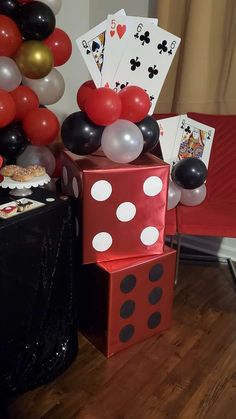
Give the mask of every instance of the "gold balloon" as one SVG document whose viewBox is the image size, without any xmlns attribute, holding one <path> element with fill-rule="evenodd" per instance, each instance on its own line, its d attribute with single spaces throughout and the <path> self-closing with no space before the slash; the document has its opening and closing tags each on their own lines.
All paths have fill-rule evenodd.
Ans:
<svg viewBox="0 0 236 419">
<path fill-rule="evenodd" d="M 19 47 L 15 56 L 15 60 L 22 74 L 26 77 L 32 79 L 39 79 L 45 77 L 51 70 L 53 66 L 53 56 L 51 50 L 45 45 L 41 41 L 29 40 L 31 41 L 26 41 Z"/>
</svg>

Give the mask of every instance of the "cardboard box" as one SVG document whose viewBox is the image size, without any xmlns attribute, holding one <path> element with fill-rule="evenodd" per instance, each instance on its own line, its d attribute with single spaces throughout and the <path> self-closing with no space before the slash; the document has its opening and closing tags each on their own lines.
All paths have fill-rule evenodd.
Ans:
<svg viewBox="0 0 236 419">
<path fill-rule="evenodd" d="M 79 281 L 79 327 L 81 332 L 101 351 L 108 357 L 132 345 L 169 328 L 171 324 L 171 320 L 176 259 L 176 251 L 165 246 L 164 254 L 157 256 L 149 256 L 141 258 L 133 258 L 82 266 Z"/>
<path fill-rule="evenodd" d="M 74 196 L 79 200 L 77 209 L 78 215 L 77 226 L 79 225 L 80 236 L 82 248 L 83 264 L 141 256 L 161 254 L 163 252 L 165 223 L 169 174 L 169 165 L 151 154 L 144 154 L 132 163 L 126 164 L 118 164 L 109 160 L 103 155 L 93 155 L 84 157 L 78 156 L 70 152 L 63 152 L 62 160 L 63 164 L 62 189 L 63 193 Z"/>
</svg>

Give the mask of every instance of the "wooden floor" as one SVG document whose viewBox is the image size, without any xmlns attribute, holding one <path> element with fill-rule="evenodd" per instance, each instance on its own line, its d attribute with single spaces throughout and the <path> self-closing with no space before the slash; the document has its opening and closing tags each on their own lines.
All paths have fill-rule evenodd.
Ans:
<svg viewBox="0 0 236 419">
<path fill-rule="evenodd" d="M 236 419 L 236 295 L 227 266 L 205 266 L 181 265 L 179 275 L 180 280 L 175 299 L 172 329 L 162 336 L 152 338 L 107 360 L 82 337 L 80 339 L 80 353 L 71 367 L 53 383 L 23 395 L 9 405 L 10 419 L 157 419 L 168 418 L 189 419 L 196 418 L 219 419 Z"/>
</svg>

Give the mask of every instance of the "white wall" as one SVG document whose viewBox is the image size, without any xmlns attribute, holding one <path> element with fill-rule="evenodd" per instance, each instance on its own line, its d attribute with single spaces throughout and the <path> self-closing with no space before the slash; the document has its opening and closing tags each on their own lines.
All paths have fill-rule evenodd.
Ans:
<svg viewBox="0 0 236 419">
<path fill-rule="evenodd" d="M 62 74 L 65 80 L 65 92 L 61 100 L 49 107 L 57 114 L 60 120 L 62 120 L 71 113 L 78 110 L 76 99 L 77 90 L 84 81 L 90 78 L 88 71 L 81 57 L 75 42 L 76 38 L 89 30 L 90 26 L 89 19 L 89 1 L 85 0 L 62 0 L 62 7 L 56 18 L 56 26 L 64 30 L 71 39 L 73 48 L 71 57 L 66 64 L 57 68 Z"/>
<path fill-rule="evenodd" d="M 107 15 L 115 12 L 120 9 L 124 8 L 127 15 L 141 16 L 146 17 L 149 15 L 149 0 L 90 0 L 90 22 L 91 28 L 105 19 L 106 19 Z"/>
</svg>

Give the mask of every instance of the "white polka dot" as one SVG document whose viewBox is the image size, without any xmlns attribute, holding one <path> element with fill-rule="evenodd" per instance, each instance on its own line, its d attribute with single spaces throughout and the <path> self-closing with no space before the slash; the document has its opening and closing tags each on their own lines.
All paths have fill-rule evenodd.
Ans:
<svg viewBox="0 0 236 419">
<path fill-rule="evenodd" d="M 123 202 L 123 203 L 119 205 L 116 211 L 116 215 L 119 220 L 123 222 L 127 222 L 133 219 L 136 213 L 136 208 L 134 204 L 130 202 Z"/>
<path fill-rule="evenodd" d="M 66 167 L 64 166 L 62 171 L 63 179 L 64 184 L 67 185 L 68 181 L 68 173 Z"/>
<path fill-rule="evenodd" d="M 157 176 L 149 176 L 145 181 L 143 185 L 143 190 L 146 195 L 150 196 L 154 196 L 158 195 L 161 191 L 163 186 L 162 180 Z"/>
<path fill-rule="evenodd" d="M 79 223 L 77 218 L 75 218 L 75 222 L 76 232 L 76 237 L 80 236 L 79 235 Z"/>
<path fill-rule="evenodd" d="M 55 198 L 46 198 L 46 201 L 49 202 L 54 202 L 55 200 Z"/>
<path fill-rule="evenodd" d="M 112 238 L 110 234 L 106 232 L 101 232 L 94 236 L 94 237 L 92 241 L 92 245 L 95 250 L 102 252 L 107 250 L 111 247 L 112 243 Z"/>
<path fill-rule="evenodd" d="M 91 194 L 94 199 L 98 201 L 103 201 L 107 200 L 110 196 L 112 192 L 112 187 L 110 183 L 108 181 L 104 180 L 100 180 L 96 182 L 95 182 L 92 187 L 91 190 Z"/>
<path fill-rule="evenodd" d="M 146 227 L 141 233 L 140 238 L 142 243 L 146 245 L 150 245 L 155 244 L 159 237 L 159 232 L 157 228 L 153 227 L 149 226 L 151 227 Z"/>
<path fill-rule="evenodd" d="M 74 176 L 72 182 L 72 186 L 73 192 L 75 197 L 78 198 L 79 194 L 79 189 L 77 180 Z"/>
</svg>

